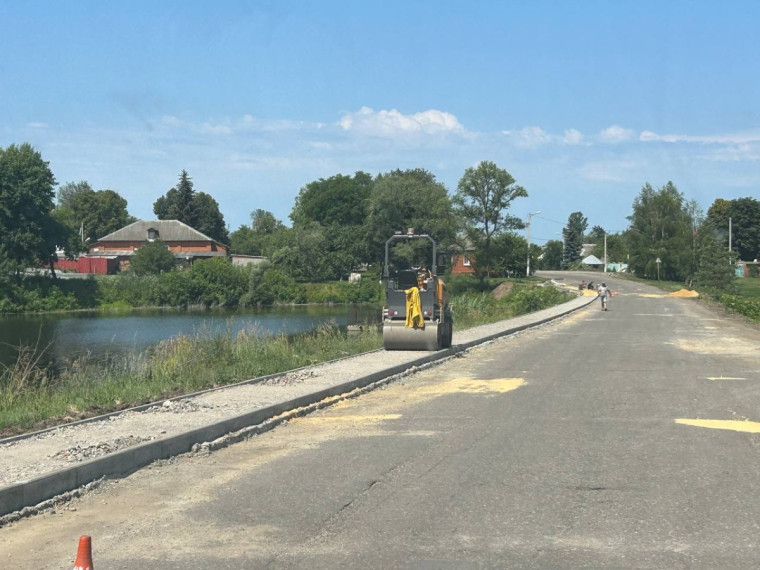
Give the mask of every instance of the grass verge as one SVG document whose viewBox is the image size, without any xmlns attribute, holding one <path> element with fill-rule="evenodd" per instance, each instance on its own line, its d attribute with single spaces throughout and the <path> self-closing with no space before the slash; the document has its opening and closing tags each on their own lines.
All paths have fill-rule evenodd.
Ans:
<svg viewBox="0 0 760 570">
<path fill-rule="evenodd" d="M 344 335 L 334 323 L 302 335 L 262 338 L 253 330 L 216 336 L 200 333 L 193 336 L 179 336 L 163 341 L 151 350 L 118 360 L 103 362 L 81 357 L 62 371 L 37 366 L 39 358 L 32 349 L 21 349 L 16 366 L 0 371 L 0 438 L 197 391 L 230 384 L 243 380 L 294 369 L 382 347 L 382 336 L 369 326 L 359 335 Z M 567 299 L 567 295 L 554 288 L 518 285 L 504 298 L 496 300 L 488 294 L 464 293 L 454 296 L 452 302 L 456 331 L 557 305 Z"/>
</svg>

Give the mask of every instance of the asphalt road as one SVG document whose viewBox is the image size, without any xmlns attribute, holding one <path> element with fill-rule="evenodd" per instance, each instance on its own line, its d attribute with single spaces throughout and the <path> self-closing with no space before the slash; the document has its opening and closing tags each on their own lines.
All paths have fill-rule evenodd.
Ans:
<svg viewBox="0 0 760 570">
<path fill-rule="evenodd" d="M 52 514 L 33 517 L 0 529 L 0 568 L 71 568 L 79 534 L 93 535 L 94 567 L 111 569 L 388 568 L 749 568 L 760 564 L 760 331 L 711 312 L 696 300 L 667 297 L 652 287 L 613 280 L 610 287 L 618 292 L 604 313 L 597 303 L 561 321 L 493 343 L 382 389 L 305 417 L 246 442 L 203 457 L 182 457 L 107 485 Z"/>
</svg>

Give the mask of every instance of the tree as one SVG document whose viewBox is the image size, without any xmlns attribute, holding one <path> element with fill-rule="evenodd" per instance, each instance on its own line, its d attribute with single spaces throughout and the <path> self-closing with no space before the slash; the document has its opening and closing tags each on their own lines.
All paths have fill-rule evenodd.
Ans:
<svg viewBox="0 0 760 570">
<path fill-rule="evenodd" d="M 591 243 L 598 244 L 603 243 L 605 236 L 608 233 L 602 227 L 598 225 L 594 225 L 591 230 L 588 234 L 584 235 L 584 239 Z"/>
<path fill-rule="evenodd" d="M 48 165 L 31 145 L 24 143 L 19 146 L 11 145 L 5 149 L 0 148 L 0 261 L 7 261 L 13 271 L 17 274 L 26 266 L 42 262 L 49 264 L 51 268 L 55 259 L 56 242 L 64 237 L 60 233 L 64 230 L 50 215 L 53 208 L 53 203 L 55 179 Z"/>
<path fill-rule="evenodd" d="M 67 183 L 60 188 L 58 194 L 58 205 L 53 212 L 54 217 L 69 228 L 69 238 L 65 244 L 61 244 L 69 255 L 74 255 L 82 251 L 87 251 L 87 241 L 93 242 L 135 221 L 134 217 L 130 216 L 127 210 L 127 201 L 116 192 L 110 189 L 94 191 L 87 182 L 82 181 L 78 183 Z"/>
<path fill-rule="evenodd" d="M 438 182 L 433 174 L 423 169 L 412 169 L 408 170 L 397 170 L 377 176 L 369 199 L 367 221 L 364 231 L 369 236 L 365 260 L 371 262 L 383 262 L 385 242 L 397 231 L 406 232 L 408 228 L 413 228 L 416 234 L 428 234 L 436 241 L 440 250 L 453 243 L 456 236 L 456 221 L 447 189 L 442 183 Z M 417 243 L 427 240 L 416 240 L 393 249 L 398 254 L 397 259 L 411 265 L 429 264 L 431 259 L 427 254 L 429 244 Z"/>
<path fill-rule="evenodd" d="M 152 241 L 143 243 L 141 247 L 135 252 L 130 261 L 130 267 L 137 276 L 158 274 L 165 272 L 170 271 L 174 268 L 175 260 L 174 256 L 165 243 L 159 239 Z"/>
<path fill-rule="evenodd" d="M 240 254 L 269 256 L 282 245 L 284 234 L 288 228 L 270 212 L 262 209 L 256 209 L 251 214 L 251 227 L 243 225 L 230 235 L 231 245 L 231 252 Z"/>
<path fill-rule="evenodd" d="M 229 244 L 229 233 L 217 203 L 215 199 L 206 193 L 194 191 L 193 183 L 187 172 L 183 170 L 180 175 L 178 184 L 156 200 L 153 207 L 154 212 L 159 220 L 178 220 L 190 226 L 220 243 Z"/>
<path fill-rule="evenodd" d="M 359 171 L 352 177 L 339 174 L 326 179 L 311 182 L 301 189 L 293 207 L 290 217 L 295 224 L 306 224 L 310 222 L 317 222 L 323 226 L 329 226 L 333 224 L 359 226 L 365 222 L 366 214 L 366 202 L 369 197 L 372 181 L 370 174 Z"/>
<path fill-rule="evenodd" d="M 567 269 L 573 264 L 581 261 L 584 238 L 584 233 L 588 225 L 588 220 L 580 211 L 569 214 L 567 225 L 562 230 L 564 247 L 563 268 Z"/>
<path fill-rule="evenodd" d="M 506 212 L 516 198 L 529 196 L 527 191 L 516 183 L 510 173 L 489 161 L 483 161 L 476 167 L 468 168 L 460 180 L 453 200 L 455 211 L 461 220 L 467 236 L 474 249 L 476 273 L 482 284 L 496 260 L 494 256 L 493 239 L 505 231 L 524 228 L 524 224 L 519 218 L 510 215 Z"/>
<path fill-rule="evenodd" d="M 539 259 L 539 264 L 542 270 L 557 270 L 562 268 L 564 244 L 559 240 L 549 240 L 544 245 L 542 255 Z"/>
<path fill-rule="evenodd" d="M 731 292 L 734 286 L 735 278 L 735 254 L 728 251 L 722 244 L 721 234 L 710 222 L 706 222 L 700 229 L 699 250 L 699 259 L 694 279 L 698 287 L 710 290 L 724 292 Z"/>
<path fill-rule="evenodd" d="M 510 277 L 516 275 L 524 275 L 526 268 L 526 259 L 528 251 L 528 244 L 526 239 L 513 232 L 503 232 L 493 238 L 492 244 L 494 256 L 494 263 L 491 270 L 498 275 Z M 531 244 L 531 253 L 534 258 L 540 256 L 540 248 L 535 244 Z"/>
<path fill-rule="evenodd" d="M 78 182 L 69 182 L 59 187 L 57 194 L 57 206 L 62 207 L 69 206 L 73 196 L 80 192 L 93 191 L 91 185 L 85 181 Z"/>
<path fill-rule="evenodd" d="M 760 256 L 760 201 L 749 197 L 732 200 L 717 199 L 708 210 L 707 217 L 717 232 L 716 236 L 720 243 L 728 249 L 729 218 L 731 227 L 731 247 L 738 255 L 739 259 L 746 260 L 754 260 Z"/>
<path fill-rule="evenodd" d="M 675 281 L 683 281 L 692 276 L 697 262 L 695 243 L 696 230 L 699 224 L 698 211 L 692 204 L 687 202 L 671 181 L 656 191 L 647 182 L 635 199 L 633 205 L 633 214 L 627 218 L 630 222 L 626 235 L 630 248 L 629 268 L 639 277 L 654 278 L 659 274 L 660 278 Z"/>
<path fill-rule="evenodd" d="M 298 281 L 320 282 L 331 278 L 331 271 L 326 259 L 328 251 L 328 241 L 324 230 L 318 222 L 313 222 L 303 225 L 295 225 L 287 235 L 289 242 L 273 253 L 271 261 L 285 270 Z"/>
<path fill-rule="evenodd" d="M 199 192 L 194 195 L 192 203 L 196 218 L 193 227 L 202 233 L 221 243 L 228 245 L 230 244 L 230 237 L 223 216 L 220 211 L 217 201 L 207 193 Z"/>
</svg>

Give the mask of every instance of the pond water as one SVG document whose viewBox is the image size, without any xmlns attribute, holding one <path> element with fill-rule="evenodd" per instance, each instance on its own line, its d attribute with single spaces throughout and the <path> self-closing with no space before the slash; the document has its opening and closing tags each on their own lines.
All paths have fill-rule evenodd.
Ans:
<svg viewBox="0 0 760 570">
<path fill-rule="evenodd" d="M 376 309 L 369 307 L 337 306 L 300 306 L 250 310 L 210 310 L 206 311 L 144 310 L 116 314 L 88 312 L 60 314 L 10 315 L 0 316 L 0 366 L 11 366 L 16 360 L 19 346 L 36 347 L 37 354 L 41 354 L 41 363 L 70 361 L 86 353 L 97 360 L 143 351 L 163 340 L 180 335 L 193 335 L 216 336 L 237 333 L 242 330 L 254 331 L 257 336 L 266 337 L 282 334 L 289 335 L 312 330 L 331 321 L 344 330 L 348 324 L 373 320 L 376 316 Z"/>
</svg>

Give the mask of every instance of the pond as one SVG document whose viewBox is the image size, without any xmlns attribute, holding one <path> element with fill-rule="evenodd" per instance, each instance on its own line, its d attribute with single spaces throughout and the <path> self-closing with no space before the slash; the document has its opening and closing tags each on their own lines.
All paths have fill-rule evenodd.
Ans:
<svg viewBox="0 0 760 570">
<path fill-rule="evenodd" d="M 0 366 L 7 367 L 16 362 L 19 346 L 33 347 L 41 357 L 40 364 L 71 361 L 86 354 L 95 359 L 104 359 L 141 352 L 163 340 L 180 335 L 192 335 L 216 336 L 237 333 L 242 330 L 255 331 L 256 335 L 266 337 L 282 334 L 289 335 L 313 330 L 321 325 L 332 322 L 344 330 L 348 324 L 374 320 L 378 311 L 371 307 L 339 306 L 297 306 L 250 310 L 219 310 L 197 311 L 165 310 L 137 310 L 125 313 L 101 313 L 91 312 L 0 316 Z"/>
</svg>

